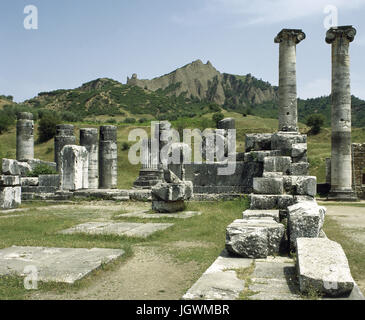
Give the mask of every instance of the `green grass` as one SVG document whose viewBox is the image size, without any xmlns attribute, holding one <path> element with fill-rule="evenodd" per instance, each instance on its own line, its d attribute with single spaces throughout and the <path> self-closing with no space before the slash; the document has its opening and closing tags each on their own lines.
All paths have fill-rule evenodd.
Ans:
<svg viewBox="0 0 365 320">
<path fill-rule="evenodd" d="M 35 204 L 23 204 L 30 210 L 18 213 L 26 216 L 14 218 L 0 219 L 0 248 L 5 248 L 13 245 L 20 246 L 37 246 L 83 248 L 109 248 L 122 249 L 127 252 L 118 263 L 122 263 L 132 255 L 134 245 L 142 244 L 146 246 L 152 246 L 170 255 L 178 263 L 193 262 L 197 265 L 196 280 L 208 268 L 224 248 L 226 226 L 234 220 L 241 217 L 242 212 L 249 206 L 246 198 L 241 200 L 212 202 L 196 202 L 188 203 L 186 210 L 202 211 L 202 215 L 193 217 L 189 219 L 173 219 L 169 218 L 157 219 L 143 219 L 143 222 L 174 222 L 174 226 L 166 230 L 158 232 L 145 239 L 121 236 L 99 235 L 84 235 L 80 234 L 68 235 L 57 234 L 62 230 L 87 221 L 94 221 L 103 217 L 108 219 L 105 212 L 94 210 L 82 209 L 82 204 L 76 208 L 69 207 L 65 208 L 53 208 L 41 210 L 37 210 Z M 28 292 L 23 287 L 23 280 L 19 277 L 10 276 L 0 278 L 0 299 L 22 299 L 27 297 Z M 53 283 L 40 284 L 39 290 L 55 290 L 60 293 L 69 290 L 77 290 L 81 287 L 89 285 L 96 277 L 102 275 L 102 271 L 95 271 L 87 278 L 72 286 Z M 121 210 L 110 213 L 112 219 L 125 211 L 121 203 Z M 186 242 L 196 245 L 183 247 L 172 245 L 178 242 Z M 142 222 L 140 219 L 131 218 L 122 220 Z"/>
<path fill-rule="evenodd" d="M 348 259 L 352 275 L 355 281 L 365 281 L 365 276 L 364 272 L 365 268 L 365 249 L 364 245 L 356 241 L 352 240 L 350 236 L 346 233 L 350 231 L 345 229 L 336 221 L 336 220 L 328 216 L 325 218 L 324 230 L 328 238 L 341 244 L 345 252 Z"/>
</svg>

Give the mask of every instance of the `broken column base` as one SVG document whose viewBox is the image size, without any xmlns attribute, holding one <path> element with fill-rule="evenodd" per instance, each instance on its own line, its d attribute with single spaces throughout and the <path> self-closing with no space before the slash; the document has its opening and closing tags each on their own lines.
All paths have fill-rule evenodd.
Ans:
<svg viewBox="0 0 365 320">
<path fill-rule="evenodd" d="M 327 198 L 328 201 L 344 201 L 349 202 L 354 201 L 358 201 L 358 199 L 356 193 L 352 190 L 346 191 L 340 190 L 342 191 L 331 190 Z"/>
<path fill-rule="evenodd" d="M 140 170 L 139 175 L 135 182 L 133 183 L 133 187 L 143 189 L 150 189 L 154 186 L 161 182 L 162 182 L 163 172 L 163 171 L 156 169 L 149 168 L 145 168 Z"/>
<path fill-rule="evenodd" d="M 152 210 L 161 213 L 171 213 L 175 212 L 184 211 L 185 209 L 185 203 L 183 200 L 173 201 L 168 201 L 170 202 L 165 201 L 153 200 L 152 203 Z"/>
</svg>

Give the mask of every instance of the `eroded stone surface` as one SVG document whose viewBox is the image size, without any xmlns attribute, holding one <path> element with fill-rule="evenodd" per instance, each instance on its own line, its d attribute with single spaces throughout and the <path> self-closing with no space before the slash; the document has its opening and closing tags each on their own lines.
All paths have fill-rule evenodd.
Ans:
<svg viewBox="0 0 365 320">
<path fill-rule="evenodd" d="M 188 300 L 233 300 L 238 298 L 240 293 L 244 290 L 245 282 L 237 277 L 236 269 L 244 269 L 250 267 L 253 261 L 252 259 L 242 258 L 231 258 L 226 251 L 223 251 L 219 257 L 215 261 L 186 293 L 181 299 Z"/>
<path fill-rule="evenodd" d="M 308 201 L 300 202 L 289 207 L 288 208 L 288 228 L 290 243 L 291 248 L 295 248 L 297 238 L 316 238 L 320 236 L 320 233 L 323 226 L 326 208 L 318 206 L 316 202 Z"/>
<path fill-rule="evenodd" d="M 297 265 L 300 287 L 301 292 L 305 293 L 314 289 L 321 293 L 333 296 L 338 296 L 350 293 L 354 287 L 354 281 L 352 277 L 346 256 L 341 246 L 335 242 L 325 238 L 298 238 L 296 243 L 297 247 Z"/>
<path fill-rule="evenodd" d="M 58 248 L 36 247 L 20 247 L 14 246 L 0 250 L 0 276 L 14 274 L 20 276 L 24 276 L 26 272 L 25 268 L 31 266 L 36 268 L 38 280 L 44 282 L 59 282 L 72 284 L 76 281 L 81 279 L 91 272 L 99 267 L 104 263 L 108 263 L 122 256 L 125 251 L 118 249 L 103 249 L 95 248 L 91 249 L 77 248 Z"/>
<path fill-rule="evenodd" d="M 227 227 L 226 234 L 226 248 L 229 252 L 245 258 L 265 258 L 270 255 L 279 253 L 280 245 L 284 235 L 284 226 L 276 222 L 272 219 L 262 218 L 258 218 L 254 219 L 237 219 Z"/>
<path fill-rule="evenodd" d="M 174 225 L 170 223 L 140 223 L 118 222 L 88 222 L 76 226 L 62 231 L 59 233 L 66 234 L 75 234 L 79 233 L 92 234 L 105 234 L 122 236 L 139 237 L 145 238 L 157 231 L 164 230 Z"/>
</svg>

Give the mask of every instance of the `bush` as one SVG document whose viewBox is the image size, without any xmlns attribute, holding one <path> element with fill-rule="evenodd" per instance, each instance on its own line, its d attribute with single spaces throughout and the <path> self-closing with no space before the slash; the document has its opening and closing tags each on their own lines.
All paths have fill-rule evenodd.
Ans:
<svg viewBox="0 0 365 320">
<path fill-rule="evenodd" d="M 39 123 L 38 130 L 38 136 L 39 134 L 38 141 L 41 142 L 45 142 L 51 139 L 55 136 L 56 132 L 56 125 L 60 123 L 61 122 L 57 114 L 45 113 L 47 114 L 44 114 Z"/>
<path fill-rule="evenodd" d="M 145 118 L 141 118 L 137 121 L 140 123 L 144 123 L 148 121 L 149 120 Z"/>
<path fill-rule="evenodd" d="M 105 122 L 112 124 L 116 124 L 117 123 L 116 119 L 111 118 L 109 119 Z"/>
<path fill-rule="evenodd" d="M 52 174 L 57 174 L 57 171 L 49 166 L 45 164 L 40 164 L 36 166 L 35 169 L 27 174 L 28 177 L 38 177 L 39 175 Z"/>
<path fill-rule="evenodd" d="M 122 151 L 125 151 L 130 149 L 131 144 L 127 142 L 123 142 L 122 145 Z"/>
<path fill-rule="evenodd" d="M 8 130 L 10 126 L 12 126 L 15 122 L 15 118 L 11 115 L 7 113 L 4 111 L 0 111 L 0 134 Z"/>
<path fill-rule="evenodd" d="M 63 121 L 70 122 L 75 122 L 80 121 L 80 119 L 77 114 L 74 113 L 69 111 L 64 111 L 63 113 L 62 111 L 61 117 Z"/>
<path fill-rule="evenodd" d="M 224 116 L 222 112 L 218 112 L 214 114 L 213 113 L 212 119 L 215 123 L 217 125 L 219 121 L 220 121 L 224 119 Z"/>
<path fill-rule="evenodd" d="M 321 131 L 321 127 L 322 127 L 325 121 L 325 119 L 323 115 L 321 114 L 311 114 L 307 119 L 306 123 L 311 129 L 310 128 L 310 133 L 314 135 L 319 133 Z"/>
<path fill-rule="evenodd" d="M 130 124 L 135 123 L 136 123 L 136 119 L 134 118 L 126 118 L 124 121 L 124 123 L 132 123 Z"/>
</svg>

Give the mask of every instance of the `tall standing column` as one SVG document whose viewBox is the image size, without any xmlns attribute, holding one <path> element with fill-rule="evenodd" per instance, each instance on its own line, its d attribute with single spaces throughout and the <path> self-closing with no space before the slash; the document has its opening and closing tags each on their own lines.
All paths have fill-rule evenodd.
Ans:
<svg viewBox="0 0 365 320">
<path fill-rule="evenodd" d="M 32 113 L 23 112 L 18 114 L 16 129 L 16 160 L 27 160 L 34 159 L 34 124 L 33 117 Z"/>
<path fill-rule="evenodd" d="M 100 129 L 99 152 L 99 187 L 103 189 L 110 189 L 117 188 L 117 168 L 118 164 L 117 159 L 117 127 L 109 125 L 110 126 L 101 126 Z"/>
<path fill-rule="evenodd" d="M 74 135 L 74 126 L 69 124 L 61 124 L 56 126 L 56 135 L 54 139 L 54 158 L 56 163 L 56 167 L 58 171 L 59 171 L 61 163 L 60 154 L 62 150 L 62 148 L 66 145 L 75 145 L 76 143 L 76 138 Z"/>
<path fill-rule="evenodd" d="M 84 146 L 87 150 L 89 154 L 89 158 L 88 159 L 89 163 L 88 170 L 88 187 L 91 189 L 98 189 L 99 185 L 99 155 L 98 134 L 98 130 L 95 128 L 81 128 L 80 131 L 80 146 Z"/>
<path fill-rule="evenodd" d="M 302 30 L 294 29 L 282 29 L 275 38 L 274 42 L 279 44 L 279 123 L 279 131 L 297 132 L 298 130 L 297 100 L 296 77 L 296 45 L 306 37 L 304 32 Z"/>
<path fill-rule="evenodd" d="M 356 200 L 356 195 L 352 188 L 351 137 L 351 103 L 350 80 L 349 44 L 353 41 L 357 31 L 351 26 L 331 27 L 327 32 L 325 41 L 332 45 L 332 90 L 331 94 L 332 112 L 331 120 L 332 126 L 331 149 L 331 189 L 329 198 L 335 200 Z"/>
</svg>

